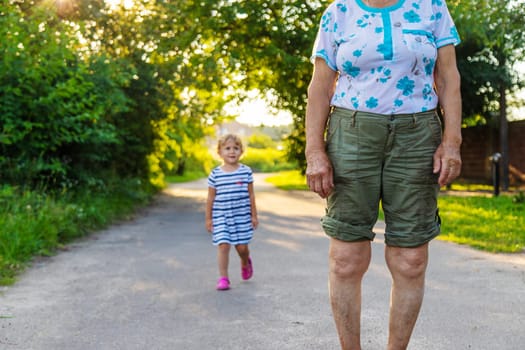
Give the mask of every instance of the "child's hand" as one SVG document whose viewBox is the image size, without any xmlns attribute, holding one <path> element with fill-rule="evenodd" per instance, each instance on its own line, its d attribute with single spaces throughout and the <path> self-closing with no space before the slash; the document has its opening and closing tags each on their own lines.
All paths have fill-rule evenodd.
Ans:
<svg viewBox="0 0 525 350">
<path fill-rule="evenodd" d="M 252 225 L 255 230 L 258 226 L 258 220 L 257 216 L 252 216 Z"/>
<path fill-rule="evenodd" d="M 206 219 L 206 228 L 208 232 L 212 233 L 213 224 L 211 219 Z"/>
</svg>

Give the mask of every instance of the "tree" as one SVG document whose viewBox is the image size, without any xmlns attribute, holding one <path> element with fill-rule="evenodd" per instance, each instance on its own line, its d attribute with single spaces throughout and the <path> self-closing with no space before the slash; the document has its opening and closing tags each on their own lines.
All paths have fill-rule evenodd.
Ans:
<svg viewBox="0 0 525 350">
<path fill-rule="evenodd" d="M 127 102 L 111 82 L 103 87 L 97 83 L 96 78 L 92 73 L 94 66 L 78 58 L 74 49 L 77 42 L 76 29 L 60 22 L 54 14 L 39 6 L 20 8 L 14 3 L 3 2 L 0 6 L 0 24 L 2 59 L 0 63 L 0 162 L 1 182 L 58 187 L 71 186 L 73 182 L 86 177 L 83 170 L 103 167 L 108 158 L 108 150 L 119 142 L 114 126 L 106 121 L 105 116 L 116 110 L 124 109 Z"/>
<path fill-rule="evenodd" d="M 201 36 L 216 45 L 212 55 L 223 58 L 225 72 L 234 79 L 234 88 L 239 100 L 244 97 L 240 91 L 249 91 L 256 88 L 264 95 L 271 91 L 277 98 L 275 102 L 276 108 L 290 111 L 294 118 L 294 130 L 288 138 L 288 156 L 291 160 L 298 161 L 301 168 L 305 167 L 304 146 L 304 118 L 307 88 L 312 72 L 310 57 L 322 10 L 331 1 L 321 1 L 283 0 L 277 1 L 255 0 L 251 1 L 206 1 L 207 11 L 201 23 L 204 29 Z"/>
<path fill-rule="evenodd" d="M 173 169 L 183 173 L 187 157 L 198 154 L 204 137 L 211 129 L 212 124 L 223 117 L 222 107 L 233 95 L 234 78 L 228 56 L 216 50 L 213 28 L 201 25 L 217 5 L 213 0 L 206 3 L 190 1 L 136 1 L 132 7 L 107 8 L 105 0 L 66 1 L 3 1 L 1 5 L 1 47 L 4 53 L 0 75 L 1 97 L 0 163 L 3 175 L 10 169 L 11 179 L 24 183 L 21 173 L 36 181 L 43 176 L 61 177 L 74 182 L 80 175 L 88 179 L 94 176 L 103 177 L 106 171 L 115 176 L 139 176 L 158 186 L 163 186 L 163 173 Z"/>
<path fill-rule="evenodd" d="M 202 40 L 200 23 L 205 7 L 193 1 L 176 1 L 134 2 L 133 6 L 122 6 L 109 9 L 102 0 L 82 1 L 70 0 L 76 4 L 70 10 L 63 13 L 62 21 L 79 27 L 78 36 L 82 38 L 83 44 L 75 46 L 80 57 L 89 62 L 98 62 L 100 70 L 119 83 L 121 92 L 129 102 L 128 107 L 105 117 L 118 132 L 119 143 L 113 147 L 109 167 L 115 175 L 143 177 L 156 186 L 163 187 L 163 174 L 175 168 L 177 173 L 183 172 L 186 158 L 196 153 L 194 149 L 200 147 L 204 136 L 209 132 L 211 123 L 218 118 L 226 99 L 225 92 L 228 87 L 216 56 L 209 55 L 210 43 Z M 103 81 L 103 75 L 93 74 L 99 82 Z M 103 70 L 106 61 L 113 71 Z"/>
<path fill-rule="evenodd" d="M 451 11 L 464 42 L 458 48 L 458 64 L 462 78 L 462 92 L 464 103 L 464 121 L 469 122 L 490 122 L 494 119 L 499 120 L 499 124 L 502 160 L 503 189 L 507 191 L 509 184 L 508 127 L 507 114 L 507 101 L 508 97 L 523 87 L 524 82 L 513 68 L 516 62 L 522 60 L 525 47 L 525 3 L 521 2 L 509 2 L 505 0 L 457 0 L 452 2 Z"/>
</svg>

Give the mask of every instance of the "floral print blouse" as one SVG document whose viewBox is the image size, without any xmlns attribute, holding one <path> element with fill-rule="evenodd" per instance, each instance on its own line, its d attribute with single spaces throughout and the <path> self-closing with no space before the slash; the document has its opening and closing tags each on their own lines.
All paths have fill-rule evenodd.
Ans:
<svg viewBox="0 0 525 350">
<path fill-rule="evenodd" d="M 313 50 L 312 62 L 318 57 L 324 59 L 329 67 L 340 74 L 331 105 L 348 109 L 385 114 L 397 114 L 422 112 L 436 108 L 438 98 L 434 89 L 434 70 L 438 48 L 450 44 L 457 45 L 460 41 L 457 31 L 444 0 L 400 0 L 394 5 L 384 8 L 370 8 L 361 0 L 336 0 L 330 4 L 323 14 Z"/>
</svg>

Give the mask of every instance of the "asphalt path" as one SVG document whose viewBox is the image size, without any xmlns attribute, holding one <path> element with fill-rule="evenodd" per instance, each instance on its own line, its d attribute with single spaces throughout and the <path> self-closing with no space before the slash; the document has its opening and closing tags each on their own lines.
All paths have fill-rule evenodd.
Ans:
<svg viewBox="0 0 525 350">
<path fill-rule="evenodd" d="M 0 350 L 132 350 L 136 349 L 197 350 L 230 350 L 339 349 L 328 300 L 327 281 L 327 258 L 328 240 L 320 229 L 319 219 L 324 211 L 323 201 L 312 193 L 277 190 L 257 175 L 255 185 L 260 224 L 251 246 L 255 277 L 248 281 L 241 281 L 239 260 L 232 249 L 230 263 L 231 290 L 222 292 L 214 290 L 217 276 L 216 251 L 204 226 L 204 207 L 207 190 L 205 180 L 170 186 L 148 207 L 131 220 L 122 222 L 71 245 L 53 257 L 39 260 L 23 273 L 15 285 L 0 289 Z M 409 347 L 413 350 L 525 350 L 525 255 L 488 254 L 465 247 L 436 240 L 431 243 L 425 301 Z M 383 224 L 376 225 L 377 238 L 373 244 L 373 259 L 363 284 L 362 341 L 364 350 L 384 350 L 387 336 L 390 277 L 384 261 Z"/>
</svg>

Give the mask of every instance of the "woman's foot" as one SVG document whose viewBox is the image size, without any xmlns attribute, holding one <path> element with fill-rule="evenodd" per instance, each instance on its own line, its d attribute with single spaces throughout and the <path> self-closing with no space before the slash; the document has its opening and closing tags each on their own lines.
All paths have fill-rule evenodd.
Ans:
<svg viewBox="0 0 525 350">
<path fill-rule="evenodd" d="M 251 258 L 248 258 L 248 264 L 244 267 L 241 268 L 241 273 L 243 280 L 247 280 L 251 278 L 253 274 L 253 267 L 252 263 Z"/>
<path fill-rule="evenodd" d="M 218 281 L 216 287 L 217 290 L 228 290 L 230 287 L 230 282 L 228 278 L 226 277 L 221 277 Z"/>
</svg>

